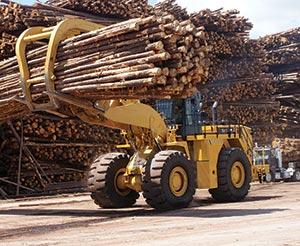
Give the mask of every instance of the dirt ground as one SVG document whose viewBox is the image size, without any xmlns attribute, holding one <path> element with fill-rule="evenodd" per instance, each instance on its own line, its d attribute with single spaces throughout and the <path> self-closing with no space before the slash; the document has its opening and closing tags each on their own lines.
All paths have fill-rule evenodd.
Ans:
<svg viewBox="0 0 300 246">
<path fill-rule="evenodd" d="M 190 207 L 182 210 L 163 212 L 157 212 L 148 207 L 142 198 L 139 199 L 137 205 L 131 209 L 107 210 L 97 208 L 90 199 L 88 194 L 66 195 L 61 196 L 10 201 L 0 201 L 0 245 L 119 245 L 123 244 L 134 245 L 207 245 L 294 245 L 300 245 L 300 183 L 279 183 L 275 184 L 254 184 L 248 197 L 244 202 L 227 204 L 216 204 L 209 197 L 207 191 L 198 191 Z"/>
</svg>

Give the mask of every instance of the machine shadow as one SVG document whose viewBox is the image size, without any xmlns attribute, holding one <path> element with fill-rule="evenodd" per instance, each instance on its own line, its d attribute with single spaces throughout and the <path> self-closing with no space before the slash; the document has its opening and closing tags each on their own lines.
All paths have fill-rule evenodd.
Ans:
<svg viewBox="0 0 300 246">
<path fill-rule="evenodd" d="M 200 207 L 207 206 L 212 204 L 216 204 L 217 202 L 210 197 L 204 198 L 195 197 L 191 205 L 193 207 Z M 249 196 L 245 198 L 246 199 L 241 202 L 243 203 L 248 202 L 259 201 L 263 201 L 268 200 L 281 198 L 283 196 Z"/>
<path fill-rule="evenodd" d="M 195 196 L 189 207 L 192 210 L 186 209 L 182 209 L 167 211 L 158 211 L 151 209 L 148 205 L 144 204 L 136 205 L 129 209 L 125 208 L 121 209 L 103 209 L 101 208 L 92 210 L 90 209 L 67 209 L 31 208 L 23 207 L 15 209 L 9 209 L 0 211 L 0 215 L 12 215 L 35 216 L 59 216 L 82 217 L 92 217 L 111 218 L 111 219 L 115 218 L 135 216 L 146 216 L 150 215 L 165 216 L 173 216 L 202 217 L 209 217 L 210 211 L 212 211 L 214 215 L 217 211 L 220 217 L 226 217 L 259 214 L 269 213 L 283 211 L 279 209 L 223 209 L 207 209 L 203 210 L 203 207 L 209 206 L 215 204 L 220 204 L 215 201 L 210 197 L 201 198 Z M 239 203 L 259 201 L 281 198 L 283 196 L 248 196 L 245 200 Z M 184 216 L 182 213 L 184 210 Z M 231 203 L 234 204 L 239 204 L 237 203 Z"/>
<path fill-rule="evenodd" d="M 170 216 L 189 217 L 212 218 L 236 217 L 240 217 L 244 216 L 255 215 L 269 214 L 277 212 L 281 212 L 289 209 L 283 209 L 275 208 L 273 209 L 211 209 L 191 210 L 182 210 L 180 214 L 175 215 L 173 214 Z"/>
<path fill-rule="evenodd" d="M 136 207 L 130 210 L 108 210 L 102 209 L 94 210 L 72 209 L 27 209 L 9 209 L 0 211 L 0 215 L 11 215 L 34 216 L 65 216 L 78 218 L 81 217 L 82 219 L 64 223 L 45 225 L 29 226 L 31 227 L 25 226 L 17 229 L 18 233 L 23 234 L 44 234 L 55 231 L 66 229 L 82 227 L 88 225 L 96 225 L 116 219 L 131 217 L 152 217 L 154 216 L 170 218 L 171 219 L 188 217 L 201 218 L 218 218 L 231 217 L 268 214 L 285 211 L 289 209 L 280 209 L 276 208 L 270 209 L 216 209 L 208 208 L 204 209 L 200 207 L 197 208 L 193 207 L 186 209 L 176 210 L 164 212 L 159 212 L 148 208 Z M 16 229 L 0 230 L 0 240 L 16 237 Z"/>
<path fill-rule="evenodd" d="M 258 201 L 262 201 L 274 199 L 278 199 L 284 196 L 278 196 L 274 195 L 272 196 L 250 196 L 246 197 L 246 199 L 242 202 L 249 202 Z"/>
<path fill-rule="evenodd" d="M 95 218 L 100 217 L 99 220 L 104 220 L 117 218 L 134 217 L 156 216 L 173 217 L 201 217 L 205 218 L 214 217 L 225 217 L 242 216 L 255 215 L 268 214 L 288 210 L 276 208 L 270 209 L 231 209 L 227 208 L 223 209 L 215 209 L 211 208 L 204 209 L 198 206 L 198 210 L 196 206 L 192 206 L 188 209 L 182 209 L 167 211 L 157 211 L 149 208 L 145 208 L 137 207 L 131 211 L 125 210 L 109 209 L 111 210 L 103 209 L 94 210 L 74 209 L 36 209 L 38 208 L 30 209 L 12 209 L 4 210 L 0 211 L 0 215 L 11 215 L 34 216 L 57 216 L 80 217 L 84 217 L 88 218 L 91 217 Z"/>
</svg>

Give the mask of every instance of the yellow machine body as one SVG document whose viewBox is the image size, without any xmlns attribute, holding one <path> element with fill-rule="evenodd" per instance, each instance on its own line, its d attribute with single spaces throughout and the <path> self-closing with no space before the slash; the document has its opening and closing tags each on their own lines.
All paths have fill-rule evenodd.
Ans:
<svg viewBox="0 0 300 246">
<path fill-rule="evenodd" d="M 218 187 L 217 176 L 217 166 L 219 154 L 223 148 L 229 148 L 236 147 L 242 149 L 246 154 L 250 163 L 252 163 L 252 146 L 251 129 L 243 126 L 233 125 L 235 126 L 229 126 L 223 125 L 219 126 L 215 125 L 216 126 L 203 126 L 202 129 L 203 134 L 194 136 L 188 136 L 187 139 L 188 141 L 192 141 L 193 149 L 193 156 L 192 160 L 196 161 L 197 169 L 197 184 L 198 188 L 210 188 L 210 189 Z M 230 134 L 226 133 L 220 134 L 222 131 L 222 129 L 231 129 Z M 252 168 L 253 175 L 255 171 Z"/>
<path fill-rule="evenodd" d="M 270 165 L 268 164 L 264 164 L 262 165 L 255 165 L 255 168 L 258 175 L 267 175 L 265 174 L 270 173 Z"/>
<path fill-rule="evenodd" d="M 213 126 L 202 126 L 202 130 L 203 134 L 187 136 L 187 139 L 184 141 L 180 139 L 181 137 L 176 136 L 175 131 L 169 132 L 169 136 L 166 141 L 168 142 L 161 144 L 162 150 L 177 150 L 186 154 L 196 165 L 197 188 L 204 189 L 202 188 L 212 189 L 218 187 L 217 167 L 219 155 L 223 148 L 232 148 L 234 147 L 242 149 L 246 154 L 250 163 L 252 164 L 252 144 L 251 129 L 247 127 L 236 125 L 231 126 L 221 125 L 217 125 Z M 253 165 L 251 166 L 252 174 L 252 179 L 253 181 L 257 180 L 257 168 Z M 144 155 L 151 155 L 153 150 L 149 147 L 145 150 Z M 130 148 L 130 144 L 128 142 L 127 144 L 116 146 L 120 148 Z M 226 133 L 220 133 L 224 129 L 231 129 L 230 134 Z M 142 170 L 138 172 L 142 175 Z M 136 189 L 137 191 L 141 191 L 140 189 Z"/>
</svg>

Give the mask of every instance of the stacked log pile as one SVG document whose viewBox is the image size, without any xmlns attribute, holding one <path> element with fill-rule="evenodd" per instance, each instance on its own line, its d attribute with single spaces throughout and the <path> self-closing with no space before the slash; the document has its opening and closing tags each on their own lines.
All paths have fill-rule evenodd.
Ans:
<svg viewBox="0 0 300 246">
<path fill-rule="evenodd" d="M 219 81 L 215 81 L 207 85 L 202 89 L 204 92 L 208 100 L 218 101 L 221 104 L 219 110 L 221 120 L 222 119 L 227 123 L 239 122 L 241 124 L 249 126 L 253 129 L 254 139 L 257 143 L 264 144 L 271 143 L 273 139 L 274 133 L 278 130 L 272 119 L 277 116 L 279 108 L 278 103 L 274 101 L 271 97 L 272 92 L 275 90 L 273 78 L 273 75 L 263 73 L 254 77 L 235 79 L 230 79 Z"/>
<path fill-rule="evenodd" d="M 278 138 L 275 142 L 279 142 L 279 144 L 283 149 L 284 162 L 300 160 L 300 156 L 299 151 L 294 150 L 297 145 L 299 150 L 300 128 L 300 50 L 300 27 L 289 31 L 263 37 L 259 40 L 266 50 L 267 51 L 266 64 L 270 72 L 272 72 L 275 76 L 276 91 L 274 95 L 276 99 L 280 104 L 280 113 L 275 119 L 276 125 L 277 123 L 282 131 L 277 132 L 274 136 Z"/>
<path fill-rule="evenodd" d="M 253 128 L 254 140 L 262 144 L 272 140 L 272 132 L 276 131 L 276 127 L 273 123 L 273 117 L 278 113 L 278 104 L 271 98 L 275 88 L 272 75 L 266 73 L 264 64 L 265 54 L 262 46 L 255 40 L 249 39 L 249 32 L 252 28 L 252 24 L 245 18 L 238 15 L 239 11 L 227 11 L 219 10 L 213 11 L 207 10 L 203 10 L 199 13 L 191 14 L 192 22 L 197 26 L 204 26 L 212 51 L 210 54 L 211 63 L 208 81 L 204 86 L 199 87 L 205 96 L 205 101 L 209 102 L 218 101 L 220 105 L 220 118 L 226 122 L 243 124 Z"/>
<path fill-rule="evenodd" d="M 17 41 L 17 37 L 13 35 L 9 34 L 5 32 L 1 32 L 3 33 L 0 33 L 0 58 L 1 60 L 5 58 L 12 57 L 15 52 L 15 45 Z"/>
<path fill-rule="evenodd" d="M 98 15 L 112 16 L 115 17 L 122 18 L 126 19 L 140 17 L 150 12 L 151 8 L 148 4 L 148 0 L 103 0 L 99 1 L 83 0 L 84 1 L 76 0 L 49 0 L 45 3 L 52 5 L 64 8 L 77 10 Z"/>
<path fill-rule="evenodd" d="M 279 147 L 282 151 L 282 153 L 283 163 L 286 164 L 289 162 L 299 162 L 300 150 L 300 139 L 298 138 L 275 138 L 273 142 L 273 146 L 275 147 Z"/>
<path fill-rule="evenodd" d="M 176 19 L 181 21 L 186 20 L 190 18 L 190 16 L 185 8 L 183 8 L 175 2 L 177 1 L 175 0 L 164 0 L 166 1 L 162 1 L 156 4 L 151 11 L 152 14 L 166 14 L 164 13 L 170 14 L 176 17 Z"/>
<path fill-rule="evenodd" d="M 67 18 L 80 18 L 104 25 L 109 25 L 120 21 L 119 19 L 115 19 L 93 15 L 88 14 L 81 12 L 68 10 L 61 8 L 38 3 L 33 6 L 28 6 L 19 4 L 6 0 L 0 0 L 0 24 L 1 22 L 0 31 L 0 60 L 6 59 L 15 55 L 15 47 L 17 38 L 22 32 L 28 28 L 36 26 L 51 26 L 55 25 L 59 22 Z"/>
<path fill-rule="evenodd" d="M 84 178 L 85 172 L 88 168 L 91 162 L 99 155 L 114 150 L 116 144 L 120 143 L 121 139 L 119 132 L 117 131 L 96 126 L 92 126 L 77 120 L 59 120 L 47 119 L 31 115 L 21 120 L 14 120 L 12 123 L 13 130 L 10 124 L 3 124 L 2 129 L 0 158 L 1 162 L 0 177 L 11 182 L 17 183 L 20 147 L 20 143 L 15 135 L 17 133 L 19 137 L 24 136 L 23 145 L 24 147 L 21 161 L 20 184 L 28 189 L 21 189 L 21 193 L 33 193 L 29 189 L 36 191 L 42 191 L 50 189 L 51 185 L 56 184 L 64 185 L 71 182 L 74 187 L 75 183 L 79 188 L 84 183 L 80 183 Z M 0 180 L 0 187 L 8 194 L 15 194 L 15 186 Z M 34 157 L 30 156 L 25 148 L 29 150 Z"/>
</svg>

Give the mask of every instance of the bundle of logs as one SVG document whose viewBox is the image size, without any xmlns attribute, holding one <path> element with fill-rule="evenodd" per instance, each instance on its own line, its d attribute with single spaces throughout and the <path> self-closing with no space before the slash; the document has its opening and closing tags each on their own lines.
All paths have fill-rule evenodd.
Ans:
<svg viewBox="0 0 300 246">
<path fill-rule="evenodd" d="M 31 115 L 20 120 L 16 120 L 2 125 L 0 140 L 1 144 L 0 153 L 1 166 L 0 171 L 0 187 L 8 194 L 15 194 L 18 183 L 18 175 L 20 182 L 19 184 L 21 193 L 29 193 L 45 191 L 49 191 L 54 188 L 59 189 L 72 188 L 82 188 L 85 172 L 88 168 L 90 163 L 99 155 L 108 151 L 114 150 L 116 144 L 121 143 L 122 138 L 118 131 L 89 125 L 77 120 L 63 120 L 43 118 Z M 22 152 L 19 173 L 20 143 L 23 147 Z"/>
<path fill-rule="evenodd" d="M 286 161 L 295 161 L 295 159 L 300 160 L 300 153 L 289 146 L 298 146 L 298 150 L 300 146 L 292 144 L 293 142 L 298 143 L 300 138 L 300 68 L 300 27 L 292 30 L 264 37 L 259 40 L 267 51 L 266 64 L 270 72 L 272 72 L 275 76 L 276 91 L 274 95 L 276 99 L 280 104 L 280 111 L 278 115 L 275 119 L 276 123 L 281 130 L 275 136 L 279 138 L 274 142 L 279 142 L 281 147 L 283 148 L 283 155 Z"/>
<path fill-rule="evenodd" d="M 142 18 L 134 19 L 116 24 L 62 41 L 58 49 L 56 60 L 57 61 L 54 72 L 56 76 L 55 87 L 58 92 L 83 98 L 99 100 L 106 99 L 157 97 L 161 98 L 173 96 L 183 97 L 191 94 L 196 83 L 204 82 L 208 76 L 209 60 L 205 58 L 208 51 L 203 31 L 197 29 L 190 21 L 178 22 L 170 15 L 159 18 L 153 16 Z M 27 113 L 22 104 L 15 100 L 16 96 L 22 97 L 22 91 L 20 87 L 17 59 L 12 58 L 0 63 L 0 121 L 19 114 Z M 46 46 L 28 52 L 28 56 L 31 78 L 35 83 L 30 91 L 37 102 L 45 99 L 45 87 L 43 66 L 45 59 Z"/>
</svg>

